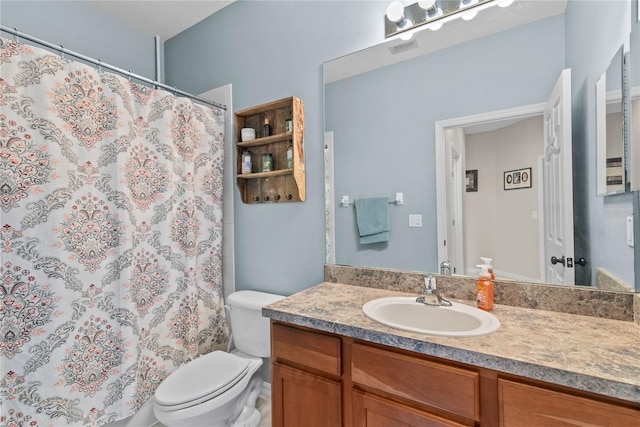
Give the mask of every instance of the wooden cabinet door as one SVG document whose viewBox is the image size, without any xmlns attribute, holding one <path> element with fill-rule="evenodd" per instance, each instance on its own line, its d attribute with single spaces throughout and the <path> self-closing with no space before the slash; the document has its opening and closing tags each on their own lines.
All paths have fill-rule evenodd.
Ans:
<svg viewBox="0 0 640 427">
<path fill-rule="evenodd" d="M 461 424 L 424 411 L 379 397 L 375 395 L 355 390 L 353 392 L 353 427 L 441 427 L 445 426 L 450 427 L 458 427 L 472 425 L 474 424 Z"/>
<path fill-rule="evenodd" d="M 274 363 L 272 377 L 272 417 L 273 427 L 340 427 L 342 423 L 341 407 L 342 405 L 341 382 L 326 378 L 287 366 Z"/>
<path fill-rule="evenodd" d="M 498 379 L 498 384 L 500 420 L 500 427 L 524 427 L 528 426 L 543 427 L 574 427 L 578 426 L 601 427 L 640 427 L 640 411 L 607 403 L 550 390 L 543 388 L 502 379 Z"/>
</svg>

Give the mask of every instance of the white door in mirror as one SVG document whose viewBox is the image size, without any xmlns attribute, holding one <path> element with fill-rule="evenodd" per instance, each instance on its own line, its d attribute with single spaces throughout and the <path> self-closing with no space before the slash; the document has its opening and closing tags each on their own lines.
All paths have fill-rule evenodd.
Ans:
<svg viewBox="0 0 640 427">
<path fill-rule="evenodd" d="M 575 281 L 575 270 L 569 262 L 554 262 L 553 259 L 573 259 L 574 248 L 572 150 L 571 113 L 571 69 L 564 69 L 561 74 L 550 96 L 544 113 L 545 145 L 543 172 L 544 178 L 543 198 L 544 226 L 544 259 L 547 260 L 544 281 L 553 284 L 573 285 Z"/>
</svg>

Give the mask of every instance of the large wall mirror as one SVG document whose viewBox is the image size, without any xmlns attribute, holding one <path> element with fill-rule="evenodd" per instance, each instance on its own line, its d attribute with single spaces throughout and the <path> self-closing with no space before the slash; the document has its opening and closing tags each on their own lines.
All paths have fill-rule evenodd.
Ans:
<svg viewBox="0 0 640 427">
<path fill-rule="evenodd" d="M 626 241 L 628 216 L 633 214 L 633 198 L 629 192 L 603 198 L 597 196 L 595 84 L 622 45 L 627 44 L 632 28 L 632 1 L 540 1 L 518 0 L 510 7 L 485 9 L 472 21 L 449 21 L 438 31 L 421 31 L 409 40 L 397 39 L 324 63 L 325 121 L 327 156 L 327 259 L 329 263 L 437 272 L 442 261 L 451 260 L 456 274 L 475 275 L 480 256 L 493 258 L 494 269 L 502 278 L 545 283 L 597 286 L 605 290 L 634 291 L 634 248 Z M 390 239 L 384 243 L 360 244 L 353 204 L 342 208 L 340 200 L 382 196 L 391 199 L 403 192 L 403 205 L 389 205 Z M 570 145 L 562 160 L 551 157 L 558 147 L 552 131 L 562 121 Z M 550 231 L 564 239 L 565 249 L 545 248 Z M 445 223 L 444 240 L 437 224 Z M 556 108 L 563 95 L 567 105 Z M 562 173 L 566 177 L 564 185 L 557 179 Z"/>
</svg>

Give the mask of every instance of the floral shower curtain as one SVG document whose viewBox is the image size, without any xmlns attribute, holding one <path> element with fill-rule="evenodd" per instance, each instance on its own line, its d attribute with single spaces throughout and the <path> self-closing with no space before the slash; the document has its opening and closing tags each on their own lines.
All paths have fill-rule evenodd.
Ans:
<svg viewBox="0 0 640 427">
<path fill-rule="evenodd" d="M 206 108 L 163 91 L 154 90 L 83 64 L 64 60 L 58 54 L 0 38 L 0 426 L 41 426 L 100 425 L 133 415 L 167 375 L 183 363 L 227 341 L 227 327 L 223 310 L 221 274 L 222 198 L 224 111 Z"/>
</svg>

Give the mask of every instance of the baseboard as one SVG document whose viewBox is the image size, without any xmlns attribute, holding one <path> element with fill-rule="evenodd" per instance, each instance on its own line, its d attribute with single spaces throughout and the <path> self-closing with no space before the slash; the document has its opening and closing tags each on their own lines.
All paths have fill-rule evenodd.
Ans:
<svg viewBox="0 0 640 427">
<path fill-rule="evenodd" d="M 260 395 L 270 399 L 271 397 L 271 383 L 265 382 L 263 382 L 262 390 Z"/>
</svg>

